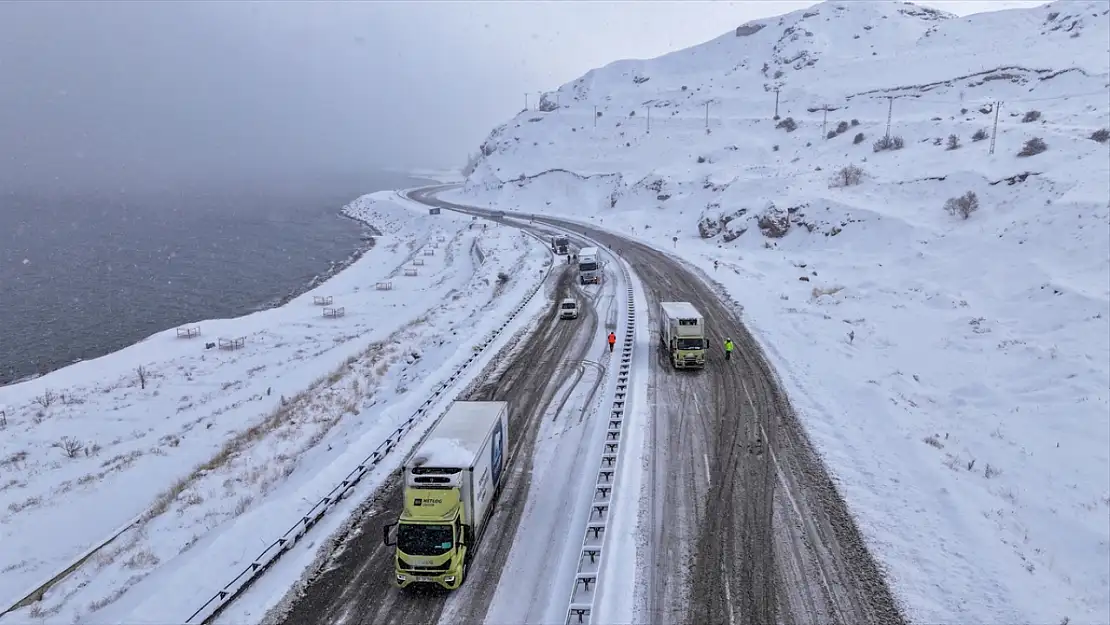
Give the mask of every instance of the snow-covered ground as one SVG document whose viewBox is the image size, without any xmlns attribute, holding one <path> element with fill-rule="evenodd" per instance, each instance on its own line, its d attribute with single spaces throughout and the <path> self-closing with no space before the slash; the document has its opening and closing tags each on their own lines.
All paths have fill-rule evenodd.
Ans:
<svg viewBox="0 0 1110 625">
<path fill-rule="evenodd" d="M 917 622 L 1039 622 L 1104 623 L 1110 621 L 1110 160 L 1104 129 L 1110 128 L 1110 6 L 1085 0 L 957 18 L 902 3 L 831 3 L 742 26 L 709 43 L 652 60 L 617 62 L 560 88 L 559 108 L 553 94 L 492 133 L 465 188 L 441 196 L 452 202 L 578 218 L 651 243 L 699 266 L 737 301 L 786 382 L 792 400 L 911 619 Z M 946 201 L 974 192 L 978 207 L 966 219 L 945 210 Z M 888 113 L 901 149 L 877 150 L 875 144 L 886 132 Z M 1043 153 L 1019 155 L 1033 137 L 1045 142 Z M 1003 101 L 994 139 L 995 101 Z"/>
<path fill-rule="evenodd" d="M 551 257 L 543 245 L 512 228 L 479 225 L 457 214 L 428 215 L 427 209 L 379 192 L 353 202 L 345 211 L 380 230 L 375 247 L 342 273 L 284 306 L 239 318 L 198 322 L 200 337 L 179 338 L 175 330 L 156 334 L 127 349 L 0 390 L 4 413 L 0 446 L 0 598 L 5 609 L 120 528 L 130 527 L 46 593 L 44 600 L 0 618 L 2 622 L 180 622 L 298 518 L 405 420 L 442 378 L 461 364 L 540 280 Z M 244 339 L 239 349 L 205 348 L 218 339 Z M 342 316 L 324 315 L 342 307 Z"/>
</svg>

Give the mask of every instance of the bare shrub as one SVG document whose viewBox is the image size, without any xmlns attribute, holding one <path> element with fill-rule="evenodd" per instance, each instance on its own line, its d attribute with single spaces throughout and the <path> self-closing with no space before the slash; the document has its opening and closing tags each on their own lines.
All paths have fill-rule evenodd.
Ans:
<svg viewBox="0 0 1110 625">
<path fill-rule="evenodd" d="M 240 497 L 236 503 L 233 513 L 235 517 L 241 516 L 243 514 L 249 509 L 253 502 L 253 495 L 245 495 Z"/>
<path fill-rule="evenodd" d="M 776 125 L 776 128 L 783 129 L 788 132 L 792 132 L 797 129 L 797 124 L 792 117 L 786 117 L 778 122 Z"/>
<path fill-rule="evenodd" d="M 52 443 L 51 447 L 60 449 L 67 458 L 76 458 L 84 449 L 84 444 L 72 437 L 67 436 L 63 436 L 58 442 Z"/>
<path fill-rule="evenodd" d="M 988 479 L 992 478 L 1001 474 L 1003 472 L 989 463 L 985 465 L 984 472 L 984 477 Z"/>
<path fill-rule="evenodd" d="M 19 464 L 25 462 L 29 454 L 25 451 L 17 451 L 1 459 L 0 460 L 0 468 L 14 468 Z"/>
<path fill-rule="evenodd" d="M 160 560 L 150 549 L 145 549 L 134 554 L 123 563 L 124 566 L 131 569 L 136 569 L 151 568 L 158 565 Z"/>
<path fill-rule="evenodd" d="M 955 150 L 959 148 L 960 144 L 958 136 L 954 134 L 949 134 L 947 141 L 947 150 Z"/>
<path fill-rule="evenodd" d="M 859 123 L 858 119 L 852 119 L 850 122 L 850 126 L 854 127 L 859 125 Z"/>
<path fill-rule="evenodd" d="M 1030 110 L 1025 113 L 1021 121 L 1024 123 L 1030 123 L 1036 121 L 1040 119 L 1042 115 L 1040 111 L 1036 110 Z"/>
<path fill-rule="evenodd" d="M 853 140 L 853 144 L 857 145 L 863 142 L 865 138 L 864 133 L 861 132 L 856 134 Z"/>
<path fill-rule="evenodd" d="M 49 408 L 57 399 L 57 395 L 52 390 L 48 389 L 41 395 L 34 398 L 34 402 L 41 406 L 43 408 Z"/>
<path fill-rule="evenodd" d="M 826 135 L 826 139 L 831 139 L 836 137 L 838 133 L 834 130 L 829 130 Z"/>
<path fill-rule="evenodd" d="M 497 276 L 497 280 L 499 284 L 504 284 L 508 282 L 510 278 L 508 274 L 504 272 L 499 272 Z"/>
<path fill-rule="evenodd" d="M 1044 141 L 1037 136 L 1026 141 L 1021 151 L 1016 155 L 1020 157 L 1026 157 L 1036 155 L 1045 152 L 1048 147 Z"/>
<path fill-rule="evenodd" d="M 972 136 L 972 141 L 976 142 L 984 140 L 989 136 L 985 129 L 978 129 Z"/>
<path fill-rule="evenodd" d="M 835 286 L 831 287 L 812 287 L 811 296 L 815 300 L 825 295 L 834 295 L 843 290 L 844 286 Z"/>
<path fill-rule="evenodd" d="M 845 121 L 840 121 L 837 125 L 835 130 L 836 134 L 842 134 L 847 131 L 849 127 L 849 123 Z"/>
<path fill-rule="evenodd" d="M 965 220 L 969 218 L 972 213 L 978 210 L 979 206 L 979 202 L 976 195 L 973 191 L 969 191 L 961 196 L 948 199 L 943 207 L 950 215 L 962 217 Z"/>
<path fill-rule="evenodd" d="M 145 386 L 147 378 L 147 372 L 145 368 L 141 365 L 136 368 L 136 373 L 140 382 L 141 390 L 145 390 Z"/>
<path fill-rule="evenodd" d="M 864 175 L 864 171 L 860 168 L 854 165 L 849 165 L 842 168 L 835 173 L 830 181 L 829 187 L 845 187 L 859 185 Z"/>
<path fill-rule="evenodd" d="M 1092 133 L 1089 138 L 1099 143 L 1107 143 L 1110 139 L 1110 129 L 1104 128 Z"/>
<path fill-rule="evenodd" d="M 933 434 L 926 437 L 923 440 L 925 443 L 938 449 L 943 449 L 944 446 L 937 435 Z"/>
<path fill-rule="evenodd" d="M 873 144 L 873 151 L 876 152 L 898 150 L 902 149 L 904 146 L 904 141 L 902 137 L 898 136 L 885 135 Z"/>
</svg>

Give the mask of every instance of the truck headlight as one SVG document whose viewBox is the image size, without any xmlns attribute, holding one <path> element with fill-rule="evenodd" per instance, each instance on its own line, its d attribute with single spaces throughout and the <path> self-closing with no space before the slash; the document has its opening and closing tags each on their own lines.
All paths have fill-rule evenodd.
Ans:
<svg viewBox="0 0 1110 625">
<path fill-rule="evenodd" d="M 450 584 L 455 582 L 455 576 L 445 576 L 444 578 L 444 582 Z"/>
<path fill-rule="evenodd" d="M 406 575 L 401 574 L 397 574 L 396 577 L 398 582 L 403 582 L 407 579 Z"/>
</svg>

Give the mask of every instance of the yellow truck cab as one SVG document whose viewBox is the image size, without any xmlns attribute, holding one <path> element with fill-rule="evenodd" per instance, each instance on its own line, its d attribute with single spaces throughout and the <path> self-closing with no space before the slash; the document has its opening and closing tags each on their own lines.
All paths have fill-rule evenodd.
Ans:
<svg viewBox="0 0 1110 625">
<path fill-rule="evenodd" d="M 660 339 L 662 348 L 675 368 L 704 368 L 706 361 L 706 336 L 704 318 L 690 302 L 660 302 Z"/>
<path fill-rule="evenodd" d="M 473 557 L 500 488 L 507 459 L 508 402 L 478 402 L 456 401 L 404 465 L 404 507 L 398 522 L 383 527 L 383 540 L 387 546 L 395 546 L 395 585 L 403 589 L 414 583 L 436 584 L 448 590 L 456 589 L 464 582 L 467 568 Z M 395 539 L 390 533 L 396 527 Z"/>
</svg>

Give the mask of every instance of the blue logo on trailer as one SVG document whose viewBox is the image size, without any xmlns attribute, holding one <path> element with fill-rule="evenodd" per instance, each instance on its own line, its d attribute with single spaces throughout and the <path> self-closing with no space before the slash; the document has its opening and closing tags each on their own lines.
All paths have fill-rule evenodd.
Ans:
<svg viewBox="0 0 1110 625">
<path fill-rule="evenodd" d="M 499 419 L 497 422 L 493 435 L 493 440 L 491 446 L 491 468 L 493 485 L 495 486 L 500 483 L 500 477 L 503 467 L 503 422 Z"/>
</svg>

